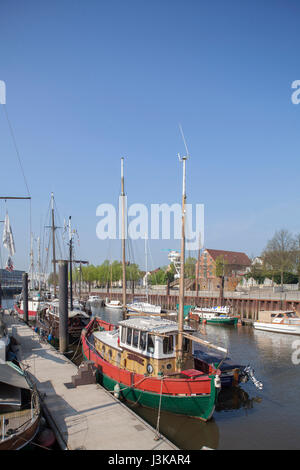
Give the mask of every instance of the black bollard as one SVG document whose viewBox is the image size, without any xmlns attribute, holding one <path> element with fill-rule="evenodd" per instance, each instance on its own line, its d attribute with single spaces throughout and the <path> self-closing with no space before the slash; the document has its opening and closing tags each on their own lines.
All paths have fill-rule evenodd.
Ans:
<svg viewBox="0 0 300 470">
<path fill-rule="evenodd" d="M 23 319 L 25 323 L 28 323 L 28 275 L 27 273 L 23 273 Z"/>
<path fill-rule="evenodd" d="M 66 353 L 68 346 L 68 266 L 67 261 L 60 261 L 59 264 L 59 349 L 61 353 Z"/>
</svg>

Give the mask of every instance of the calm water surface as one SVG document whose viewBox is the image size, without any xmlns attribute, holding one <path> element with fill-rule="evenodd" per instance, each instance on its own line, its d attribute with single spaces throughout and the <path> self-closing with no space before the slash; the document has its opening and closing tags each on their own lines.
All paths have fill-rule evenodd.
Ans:
<svg viewBox="0 0 300 470">
<path fill-rule="evenodd" d="M 238 327 L 225 327 L 206 325 L 204 338 L 217 344 L 228 348 L 230 358 L 235 362 L 245 365 L 250 365 L 254 368 L 256 378 L 264 383 L 264 387 L 262 391 L 257 390 L 251 381 L 236 388 L 221 391 L 220 397 L 213 419 L 206 423 L 194 419 L 162 412 L 160 419 L 160 431 L 180 448 L 189 450 L 196 449 L 206 446 L 215 449 L 300 449 L 300 365 L 293 365 L 291 358 L 293 351 L 292 343 L 300 338 L 282 334 L 257 331 L 248 326 Z M 116 323 L 120 320 L 122 315 L 121 311 L 103 308 L 93 308 L 93 314 L 109 322 Z M 144 408 L 137 405 L 133 407 L 134 411 L 156 428 L 157 420 L 157 411 Z"/>
</svg>

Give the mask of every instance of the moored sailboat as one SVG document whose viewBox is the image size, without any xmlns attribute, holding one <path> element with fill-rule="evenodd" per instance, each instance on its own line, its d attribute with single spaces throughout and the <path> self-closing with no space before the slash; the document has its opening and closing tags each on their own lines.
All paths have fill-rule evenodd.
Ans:
<svg viewBox="0 0 300 470">
<path fill-rule="evenodd" d="M 85 359 L 93 362 L 97 368 L 99 382 L 118 397 L 153 408 L 157 408 L 174 413 L 186 415 L 201 419 L 206 421 L 212 417 L 220 388 L 220 372 L 214 364 L 205 363 L 205 372 L 202 368 L 202 363 L 197 362 L 193 354 L 193 342 L 197 342 L 228 354 L 226 350 L 207 342 L 192 334 L 194 330 L 190 326 L 184 325 L 183 318 L 184 283 L 180 282 L 180 293 L 179 321 L 175 322 L 152 317 L 144 313 L 138 316 L 120 321 L 117 326 L 105 322 L 95 317 L 83 331 L 82 338 L 82 350 Z M 185 165 L 187 157 L 183 157 L 183 166 L 182 233 L 181 258 L 181 279 L 183 282 L 184 276 L 185 235 L 184 231 L 185 219 Z M 123 276 L 123 305 L 126 305 L 126 284 Z M 122 194 L 124 197 L 123 158 L 122 160 Z M 125 263 L 123 238 L 123 274 Z M 122 220 L 124 224 L 124 205 L 123 206 Z"/>
<path fill-rule="evenodd" d="M 33 321 L 36 319 L 38 311 L 40 311 L 45 305 L 45 304 L 51 300 L 51 293 L 45 292 L 37 292 L 28 299 L 28 320 Z M 24 302 L 21 295 L 21 297 L 14 305 L 14 309 L 17 314 L 19 318 L 23 319 L 24 315 Z"/>
<path fill-rule="evenodd" d="M 49 340 L 59 338 L 59 302 L 57 299 L 46 305 L 45 303 L 44 307 L 39 310 L 36 319 L 36 328 L 40 333 L 48 337 Z M 70 339 L 74 340 L 80 338 L 81 333 L 83 329 L 87 324 L 89 320 L 89 315 L 85 311 L 75 308 L 72 309 L 68 308 L 68 332 Z"/>
<path fill-rule="evenodd" d="M 204 372 L 199 369 L 195 369 L 195 363 L 192 351 L 192 340 L 188 338 L 184 341 L 183 365 L 179 370 L 177 359 L 178 333 L 178 326 L 176 322 L 146 317 L 139 317 L 120 321 L 117 328 L 113 325 L 106 323 L 98 318 L 94 318 L 83 333 L 82 338 L 82 351 L 86 360 L 93 361 L 98 370 L 98 380 L 107 389 L 115 392 L 115 395 L 131 402 L 137 402 L 141 405 L 153 408 L 157 408 L 174 413 L 186 415 L 205 420 L 210 419 L 214 411 L 220 384 L 219 372 L 213 365 L 207 364 L 208 371 Z M 186 325 L 184 330 L 187 335 L 194 331 Z"/>
</svg>

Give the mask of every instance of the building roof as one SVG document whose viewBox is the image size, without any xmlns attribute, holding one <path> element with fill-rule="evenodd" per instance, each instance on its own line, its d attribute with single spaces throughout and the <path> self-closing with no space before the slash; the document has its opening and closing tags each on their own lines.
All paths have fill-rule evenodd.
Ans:
<svg viewBox="0 0 300 470">
<path fill-rule="evenodd" d="M 209 249 L 204 250 L 207 251 L 211 257 L 215 260 L 220 256 L 224 257 L 224 260 L 230 265 L 236 265 L 249 266 L 251 265 L 251 261 L 247 255 L 245 253 L 241 252 L 227 251 L 223 250 Z"/>
</svg>

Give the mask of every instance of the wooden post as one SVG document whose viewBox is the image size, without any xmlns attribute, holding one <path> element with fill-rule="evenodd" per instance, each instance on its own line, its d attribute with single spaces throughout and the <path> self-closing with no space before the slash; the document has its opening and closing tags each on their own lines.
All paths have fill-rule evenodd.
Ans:
<svg viewBox="0 0 300 470">
<path fill-rule="evenodd" d="M 221 276 L 221 280 L 219 296 L 219 300 L 220 306 L 222 306 L 224 302 L 224 276 Z"/>
<path fill-rule="evenodd" d="M 73 308 L 73 285 L 72 274 L 73 276 L 72 269 L 72 261 L 73 239 L 71 225 L 71 216 L 69 216 L 69 274 L 70 280 L 69 278 L 70 286 L 70 309 L 72 312 Z"/>
<path fill-rule="evenodd" d="M 56 297 L 56 263 L 55 244 L 55 230 L 56 230 L 54 214 L 54 196 L 52 192 L 51 194 L 51 212 L 52 222 L 51 226 L 52 230 L 52 252 L 53 260 L 52 258 L 53 266 L 53 273 L 54 291 L 54 297 Z"/>
<path fill-rule="evenodd" d="M 23 320 L 26 322 L 24 323 L 28 323 L 28 275 L 27 273 L 23 273 Z"/>
<path fill-rule="evenodd" d="M 68 265 L 66 261 L 60 261 L 59 264 L 59 349 L 61 353 L 65 353 L 67 351 L 68 343 Z"/>
</svg>

